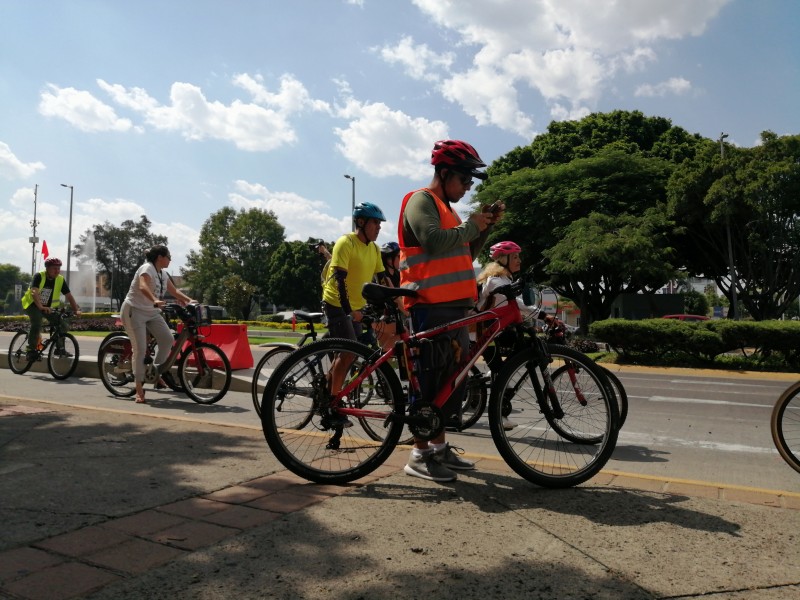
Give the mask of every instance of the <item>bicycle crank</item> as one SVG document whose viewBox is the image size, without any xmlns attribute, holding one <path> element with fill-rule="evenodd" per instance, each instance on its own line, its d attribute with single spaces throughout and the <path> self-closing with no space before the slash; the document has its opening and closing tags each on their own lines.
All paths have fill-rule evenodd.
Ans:
<svg viewBox="0 0 800 600">
<path fill-rule="evenodd" d="M 427 441 L 433 439 L 441 433 L 444 429 L 445 422 L 443 414 L 440 408 L 430 403 L 417 401 L 410 407 L 407 419 L 408 428 L 414 436 L 416 438 Z"/>
</svg>

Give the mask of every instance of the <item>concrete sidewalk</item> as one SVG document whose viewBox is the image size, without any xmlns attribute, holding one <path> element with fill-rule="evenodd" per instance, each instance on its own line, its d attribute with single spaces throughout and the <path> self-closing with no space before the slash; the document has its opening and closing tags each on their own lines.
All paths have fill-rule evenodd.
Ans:
<svg viewBox="0 0 800 600">
<path fill-rule="evenodd" d="M 0 397 L 0 597 L 33 599 L 90 598 L 458 598 L 688 598 L 780 599 L 800 598 L 800 495 L 628 476 L 606 471 L 580 488 L 554 491 L 535 487 L 509 471 L 501 461 L 479 456 L 479 469 L 443 486 L 403 475 L 407 449 L 400 449 L 374 476 L 343 487 L 313 485 L 285 472 L 270 453 L 259 430 L 143 416 L 132 412 L 82 409 L 48 403 L 46 397 Z M 42 394 L 52 393 L 53 386 L 40 386 Z"/>
</svg>

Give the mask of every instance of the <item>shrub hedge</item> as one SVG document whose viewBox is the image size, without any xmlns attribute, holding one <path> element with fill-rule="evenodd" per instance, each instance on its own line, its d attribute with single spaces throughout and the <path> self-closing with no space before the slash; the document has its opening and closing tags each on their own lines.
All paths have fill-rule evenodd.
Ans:
<svg viewBox="0 0 800 600">
<path fill-rule="evenodd" d="M 625 360 L 632 361 L 643 358 L 651 362 L 655 359 L 686 357 L 695 361 L 713 362 L 726 354 L 737 353 L 753 356 L 757 360 L 774 363 L 776 358 L 794 371 L 800 368 L 800 321 L 746 321 L 712 320 L 697 322 L 686 322 L 668 319 L 649 319 L 634 321 L 622 319 L 609 319 L 593 323 L 590 327 L 590 334 L 594 339 L 605 343 Z"/>
</svg>

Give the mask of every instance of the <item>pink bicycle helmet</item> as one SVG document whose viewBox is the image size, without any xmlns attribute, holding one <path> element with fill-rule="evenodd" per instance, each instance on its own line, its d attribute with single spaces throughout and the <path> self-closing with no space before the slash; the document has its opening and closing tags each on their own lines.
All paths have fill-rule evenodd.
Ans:
<svg viewBox="0 0 800 600">
<path fill-rule="evenodd" d="M 490 257 L 493 261 L 502 256 L 521 252 L 521 247 L 513 241 L 502 241 L 495 244 L 490 247 Z"/>
<path fill-rule="evenodd" d="M 54 258 L 49 258 L 45 260 L 45 267 L 56 266 L 62 266 L 62 261 L 58 258 L 52 257 Z"/>
<path fill-rule="evenodd" d="M 486 173 L 476 170 L 487 166 L 482 160 L 473 146 L 463 141 L 457 140 L 442 140 L 435 143 L 432 153 L 431 164 L 437 167 L 441 166 L 450 167 L 468 172 L 474 177 L 484 180 L 489 176 Z"/>
</svg>

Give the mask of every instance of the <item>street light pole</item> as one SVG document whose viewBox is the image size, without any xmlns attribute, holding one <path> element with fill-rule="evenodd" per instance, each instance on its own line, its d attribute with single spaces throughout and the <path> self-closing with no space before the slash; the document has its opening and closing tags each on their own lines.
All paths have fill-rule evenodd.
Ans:
<svg viewBox="0 0 800 600">
<path fill-rule="evenodd" d="M 67 285 L 69 285 L 70 275 L 70 267 L 71 245 L 72 218 L 73 206 L 73 197 L 74 189 L 72 185 L 60 184 L 63 187 L 70 189 L 70 208 L 69 215 L 68 238 L 67 261 L 67 274 L 66 279 Z"/>
<path fill-rule="evenodd" d="M 355 177 L 345 173 L 344 177 L 351 180 L 352 184 L 352 190 L 351 211 L 351 219 L 353 213 L 355 209 Z M 355 231 L 355 222 L 353 218 L 353 231 Z"/>
<path fill-rule="evenodd" d="M 729 275 L 731 282 L 731 293 L 733 316 L 734 321 L 739 319 L 736 285 L 737 285 L 736 276 L 734 265 L 732 245 L 732 237 L 730 223 L 730 212 L 729 207 L 726 211 L 726 223 L 727 243 L 729 270 Z M 720 153 L 722 162 L 723 174 L 724 176 L 724 162 L 725 158 L 724 145 L 724 141 L 729 135 L 722 132 L 718 140 L 720 147 Z"/>
</svg>

